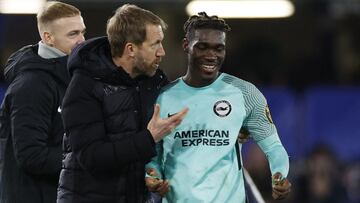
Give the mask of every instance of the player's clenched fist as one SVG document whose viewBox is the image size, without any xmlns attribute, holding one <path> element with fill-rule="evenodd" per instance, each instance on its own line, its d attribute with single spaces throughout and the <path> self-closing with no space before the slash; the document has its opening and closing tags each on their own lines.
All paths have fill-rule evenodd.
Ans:
<svg viewBox="0 0 360 203">
<path fill-rule="evenodd" d="M 281 173 L 277 172 L 272 177 L 272 197 L 277 200 L 283 199 L 286 197 L 287 197 L 291 190 L 291 184 L 288 180 L 287 178 L 283 178 Z"/>
<path fill-rule="evenodd" d="M 148 176 L 145 178 L 145 182 L 147 187 L 149 191 L 157 193 L 161 196 L 163 197 L 168 193 L 170 189 L 168 181 L 165 181 L 156 177 L 157 174 L 156 173 L 155 169 L 151 168 L 150 168 L 146 170 L 146 172 Z"/>
</svg>

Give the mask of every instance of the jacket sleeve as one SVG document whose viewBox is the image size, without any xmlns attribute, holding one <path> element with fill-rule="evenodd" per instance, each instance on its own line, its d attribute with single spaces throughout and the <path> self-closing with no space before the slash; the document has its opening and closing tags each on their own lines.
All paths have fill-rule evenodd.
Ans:
<svg viewBox="0 0 360 203">
<path fill-rule="evenodd" d="M 59 108 L 54 106 L 59 101 L 55 101 L 56 97 L 54 94 L 53 86 L 40 75 L 29 72 L 24 72 L 16 78 L 10 86 L 11 90 L 10 101 L 11 134 L 12 136 L 15 158 L 20 167 L 29 173 L 40 175 L 58 175 L 61 169 L 61 161 L 62 157 L 61 142 L 49 145 L 51 137 L 50 133 L 52 129 L 52 121 L 54 109 Z"/>
<path fill-rule="evenodd" d="M 91 172 L 95 172 L 119 170 L 122 167 L 134 162 L 139 161 L 145 162 L 155 155 L 155 144 L 149 131 L 144 129 L 122 139 L 110 139 L 105 129 L 105 124 L 102 106 L 101 96 L 95 94 L 96 84 L 100 84 L 89 77 L 81 74 L 75 74 L 73 77 L 63 103 L 63 119 L 66 131 L 68 134 L 71 148 L 81 166 Z"/>
</svg>

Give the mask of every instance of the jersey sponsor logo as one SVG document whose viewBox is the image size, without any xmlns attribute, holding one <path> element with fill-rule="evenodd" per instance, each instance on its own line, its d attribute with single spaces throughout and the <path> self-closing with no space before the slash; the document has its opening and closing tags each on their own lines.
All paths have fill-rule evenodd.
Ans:
<svg viewBox="0 0 360 203">
<path fill-rule="evenodd" d="M 228 101 L 224 100 L 220 100 L 222 101 L 217 101 L 214 105 L 213 109 L 215 114 L 220 117 L 225 117 L 229 115 L 232 109 L 231 105 Z"/>
<path fill-rule="evenodd" d="M 269 122 L 273 124 L 273 121 L 271 116 L 269 107 L 267 105 L 265 108 L 265 114 Z"/>
<path fill-rule="evenodd" d="M 182 147 L 199 146 L 201 145 L 206 146 L 225 146 L 230 144 L 229 137 L 229 131 L 227 130 L 191 130 L 187 131 L 179 131 L 175 132 L 174 137 L 175 140 L 180 140 L 181 142 Z"/>
</svg>

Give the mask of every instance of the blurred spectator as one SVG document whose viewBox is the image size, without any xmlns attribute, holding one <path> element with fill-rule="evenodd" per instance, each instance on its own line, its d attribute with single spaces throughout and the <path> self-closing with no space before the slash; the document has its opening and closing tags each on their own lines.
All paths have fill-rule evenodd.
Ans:
<svg viewBox="0 0 360 203">
<path fill-rule="evenodd" d="M 360 203 L 360 162 L 358 162 L 354 164 L 350 164 L 345 171 L 344 180 L 344 185 L 346 189 L 346 193 L 348 201 L 346 202 L 351 203 Z"/>
<path fill-rule="evenodd" d="M 268 167 L 266 158 L 257 145 L 250 142 L 246 146 L 244 152 L 244 165 L 250 174 L 266 203 L 338 203 L 360 203 L 360 162 L 355 163 L 350 162 L 348 166 L 344 168 L 341 161 L 337 159 L 337 157 L 333 150 L 328 146 L 324 144 L 315 145 L 312 151 L 305 160 L 299 160 L 295 163 L 291 163 L 291 167 L 292 169 L 289 174 L 289 179 L 294 180 L 293 191 L 286 200 L 278 201 L 274 201 L 271 197 L 271 187 L 268 183 L 270 179 L 271 175 Z"/>
<path fill-rule="evenodd" d="M 303 172 L 299 174 L 298 180 L 296 188 L 298 188 L 294 192 L 296 202 L 301 203 L 330 203 L 346 203 L 345 189 L 341 183 L 341 179 L 344 175 L 341 171 L 341 165 L 336 156 L 330 148 L 326 145 L 320 144 L 321 145 L 316 145 L 305 162 L 305 167 Z"/>
</svg>

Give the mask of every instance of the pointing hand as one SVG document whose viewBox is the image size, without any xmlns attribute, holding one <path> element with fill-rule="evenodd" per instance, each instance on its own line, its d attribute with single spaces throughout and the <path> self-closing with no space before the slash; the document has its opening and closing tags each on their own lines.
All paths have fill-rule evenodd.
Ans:
<svg viewBox="0 0 360 203">
<path fill-rule="evenodd" d="M 160 117 L 160 105 L 156 104 L 154 108 L 154 112 L 152 117 L 148 124 L 147 129 L 149 130 L 153 137 L 155 142 L 159 142 L 162 138 L 168 134 L 178 126 L 182 121 L 186 115 L 189 109 L 188 108 L 184 108 L 184 109 L 168 118 L 162 119 Z"/>
</svg>

